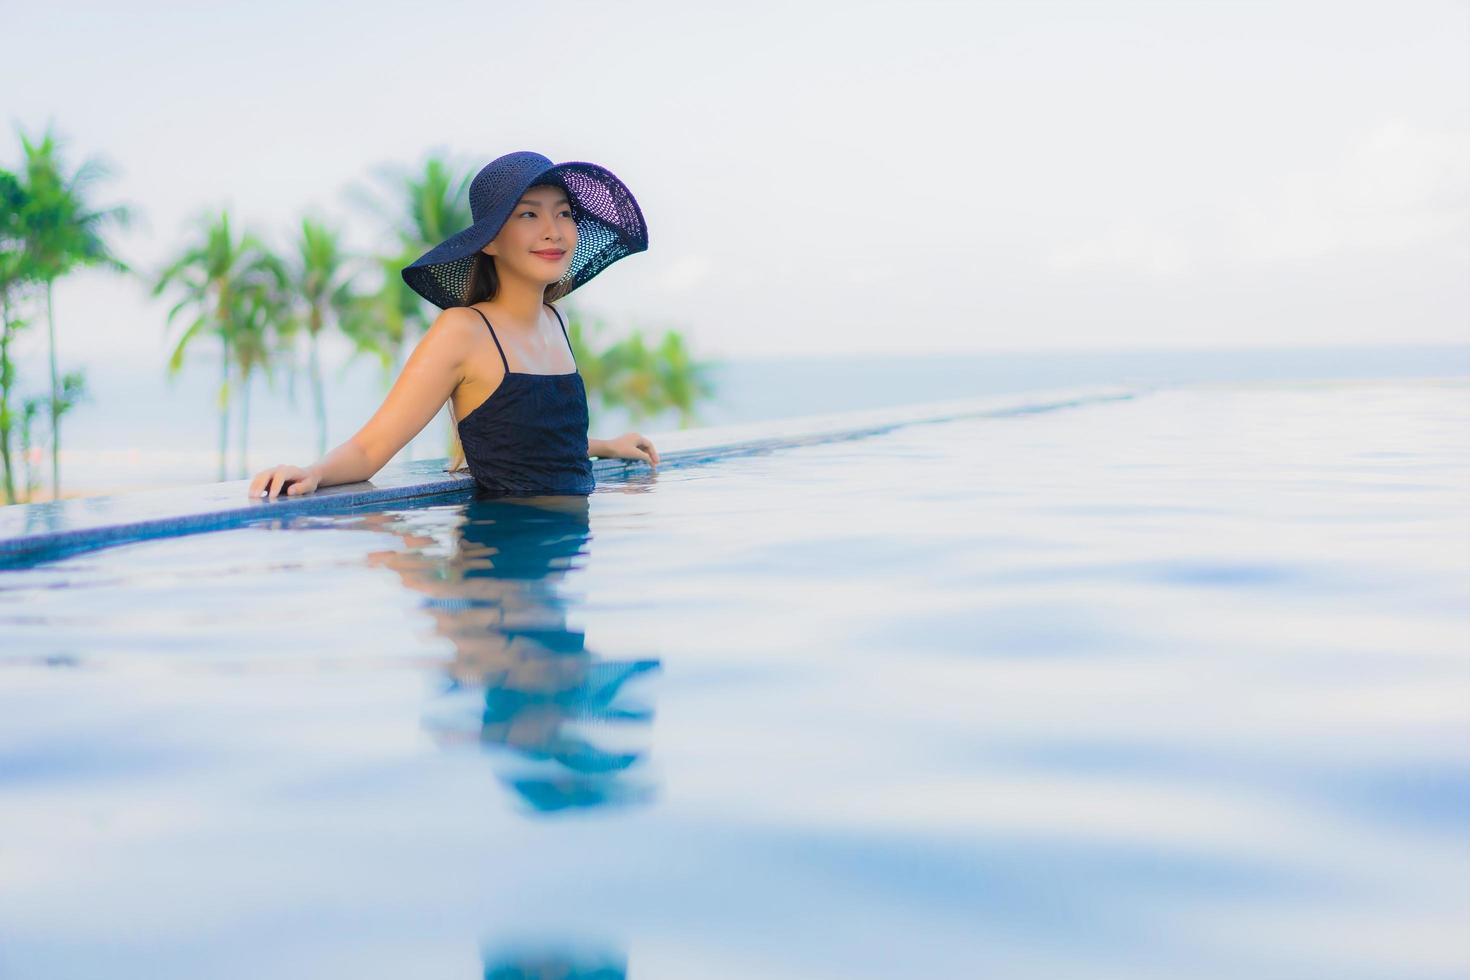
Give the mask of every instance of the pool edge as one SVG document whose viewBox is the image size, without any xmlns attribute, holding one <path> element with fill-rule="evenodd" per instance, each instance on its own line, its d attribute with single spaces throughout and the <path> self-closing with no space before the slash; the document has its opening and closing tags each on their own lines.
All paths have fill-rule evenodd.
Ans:
<svg viewBox="0 0 1470 980">
<path fill-rule="evenodd" d="M 390 465 L 375 475 L 374 480 L 325 488 L 305 496 L 256 501 L 246 496 L 248 479 L 0 507 L 0 568 L 22 563 L 48 553 L 76 551 L 139 540 L 230 528 L 258 520 L 433 497 L 474 490 L 474 479 L 466 472 L 445 472 L 445 458 Z M 1087 386 L 933 403 L 649 434 L 659 451 L 661 469 L 703 463 L 717 458 L 875 435 L 904 426 L 979 416 L 1008 416 L 1133 398 L 1151 389 L 1140 386 Z M 630 474 L 650 470 L 646 462 L 618 459 L 593 460 L 594 478 L 601 484 L 626 479 Z"/>
</svg>

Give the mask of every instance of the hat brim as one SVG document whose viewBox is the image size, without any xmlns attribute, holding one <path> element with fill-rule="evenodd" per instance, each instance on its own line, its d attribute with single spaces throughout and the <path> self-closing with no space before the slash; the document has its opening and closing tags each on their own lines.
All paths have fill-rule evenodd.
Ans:
<svg viewBox="0 0 1470 980">
<path fill-rule="evenodd" d="M 554 183 L 565 188 L 573 209 L 579 237 L 571 263 L 561 282 L 571 282 L 566 294 L 580 287 L 618 260 L 648 248 L 647 226 L 639 205 L 626 185 L 608 170 L 596 164 L 579 161 L 558 163 L 529 178 L 501 211 L 487 216 L 449 237 L 401 270 L 405 284 L 440 309 L 467 305 L 467 291 L 476 254 L 498 235 L 521 192 L 539 183 Z"/>
</svg>

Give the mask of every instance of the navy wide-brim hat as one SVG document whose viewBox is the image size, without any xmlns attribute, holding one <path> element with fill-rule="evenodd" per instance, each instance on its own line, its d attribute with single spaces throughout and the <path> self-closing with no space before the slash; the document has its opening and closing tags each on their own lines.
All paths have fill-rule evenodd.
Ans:
<svg viewBox="0 0 1470 980">
<path fill-rule="evenodd" d="M 495 238 L 523 193 L 536 184 L 553 184 L 566 190 L 578 231 L 578 240 L 570 267 L 561 282 L 571 281 L 567 294 L 587 282 L 618 259 L 647 249 L 647 226 L 635 198 L 621 180 L 599 165 L 575 160 L 556 164 L 542 154 L 519 150 L 497 158 L 481 169 L 472 181 L 469 194 L 473 225 L 451 236 L 401 270 L 404 281 L 420 295 L 440 308 L 466 305 L 466 292 L 476 254 Z"/>
</svg>

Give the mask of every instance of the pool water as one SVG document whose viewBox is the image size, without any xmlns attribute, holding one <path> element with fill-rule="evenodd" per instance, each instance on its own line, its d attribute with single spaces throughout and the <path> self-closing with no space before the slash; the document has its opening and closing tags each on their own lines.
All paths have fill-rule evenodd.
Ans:
<svg viewBox="0 0 1470 980">
<path fill-rule="evenodd" d="M 0 573 L 0 977 L 608 977 L 1443 978 L 1470 972 L 1470 383 L 1425 381 L 1181 388 L 1050 412 L 909 426 L 878 436 L 734 457 L 602 485 L 592 497 L 510 502 L 449 496 L 389 510 L 266 520 L 235 529 L 117 546 Z"/>
</svg>

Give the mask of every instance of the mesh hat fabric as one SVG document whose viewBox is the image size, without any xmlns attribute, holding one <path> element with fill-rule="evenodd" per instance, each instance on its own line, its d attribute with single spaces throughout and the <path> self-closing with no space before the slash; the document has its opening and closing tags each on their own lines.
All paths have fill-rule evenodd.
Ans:
<svg viewBox="0 0 1470 980">
<path fill-rule="evenodd" d="M 625 184 L 603 166 L 581 161 L 554 163 L 542 154 L 519 150 L 497 158 L 481 169 L 471 183 L 469 195 L 473 225 L 451 236 L 402 269 L 402 278 L 414 291 L 441 309 L 464 305 L 476 253 L 496 237 L 522 194 L 536 184 L 553 184 L 566 190 L 578 231 L 578 240 L 569 269 L 561 281 L 571 281 L 568 293 L 586 283 L 617 260 L 648 248 L 646 223 L 635 199 Z"/>
</svg>

